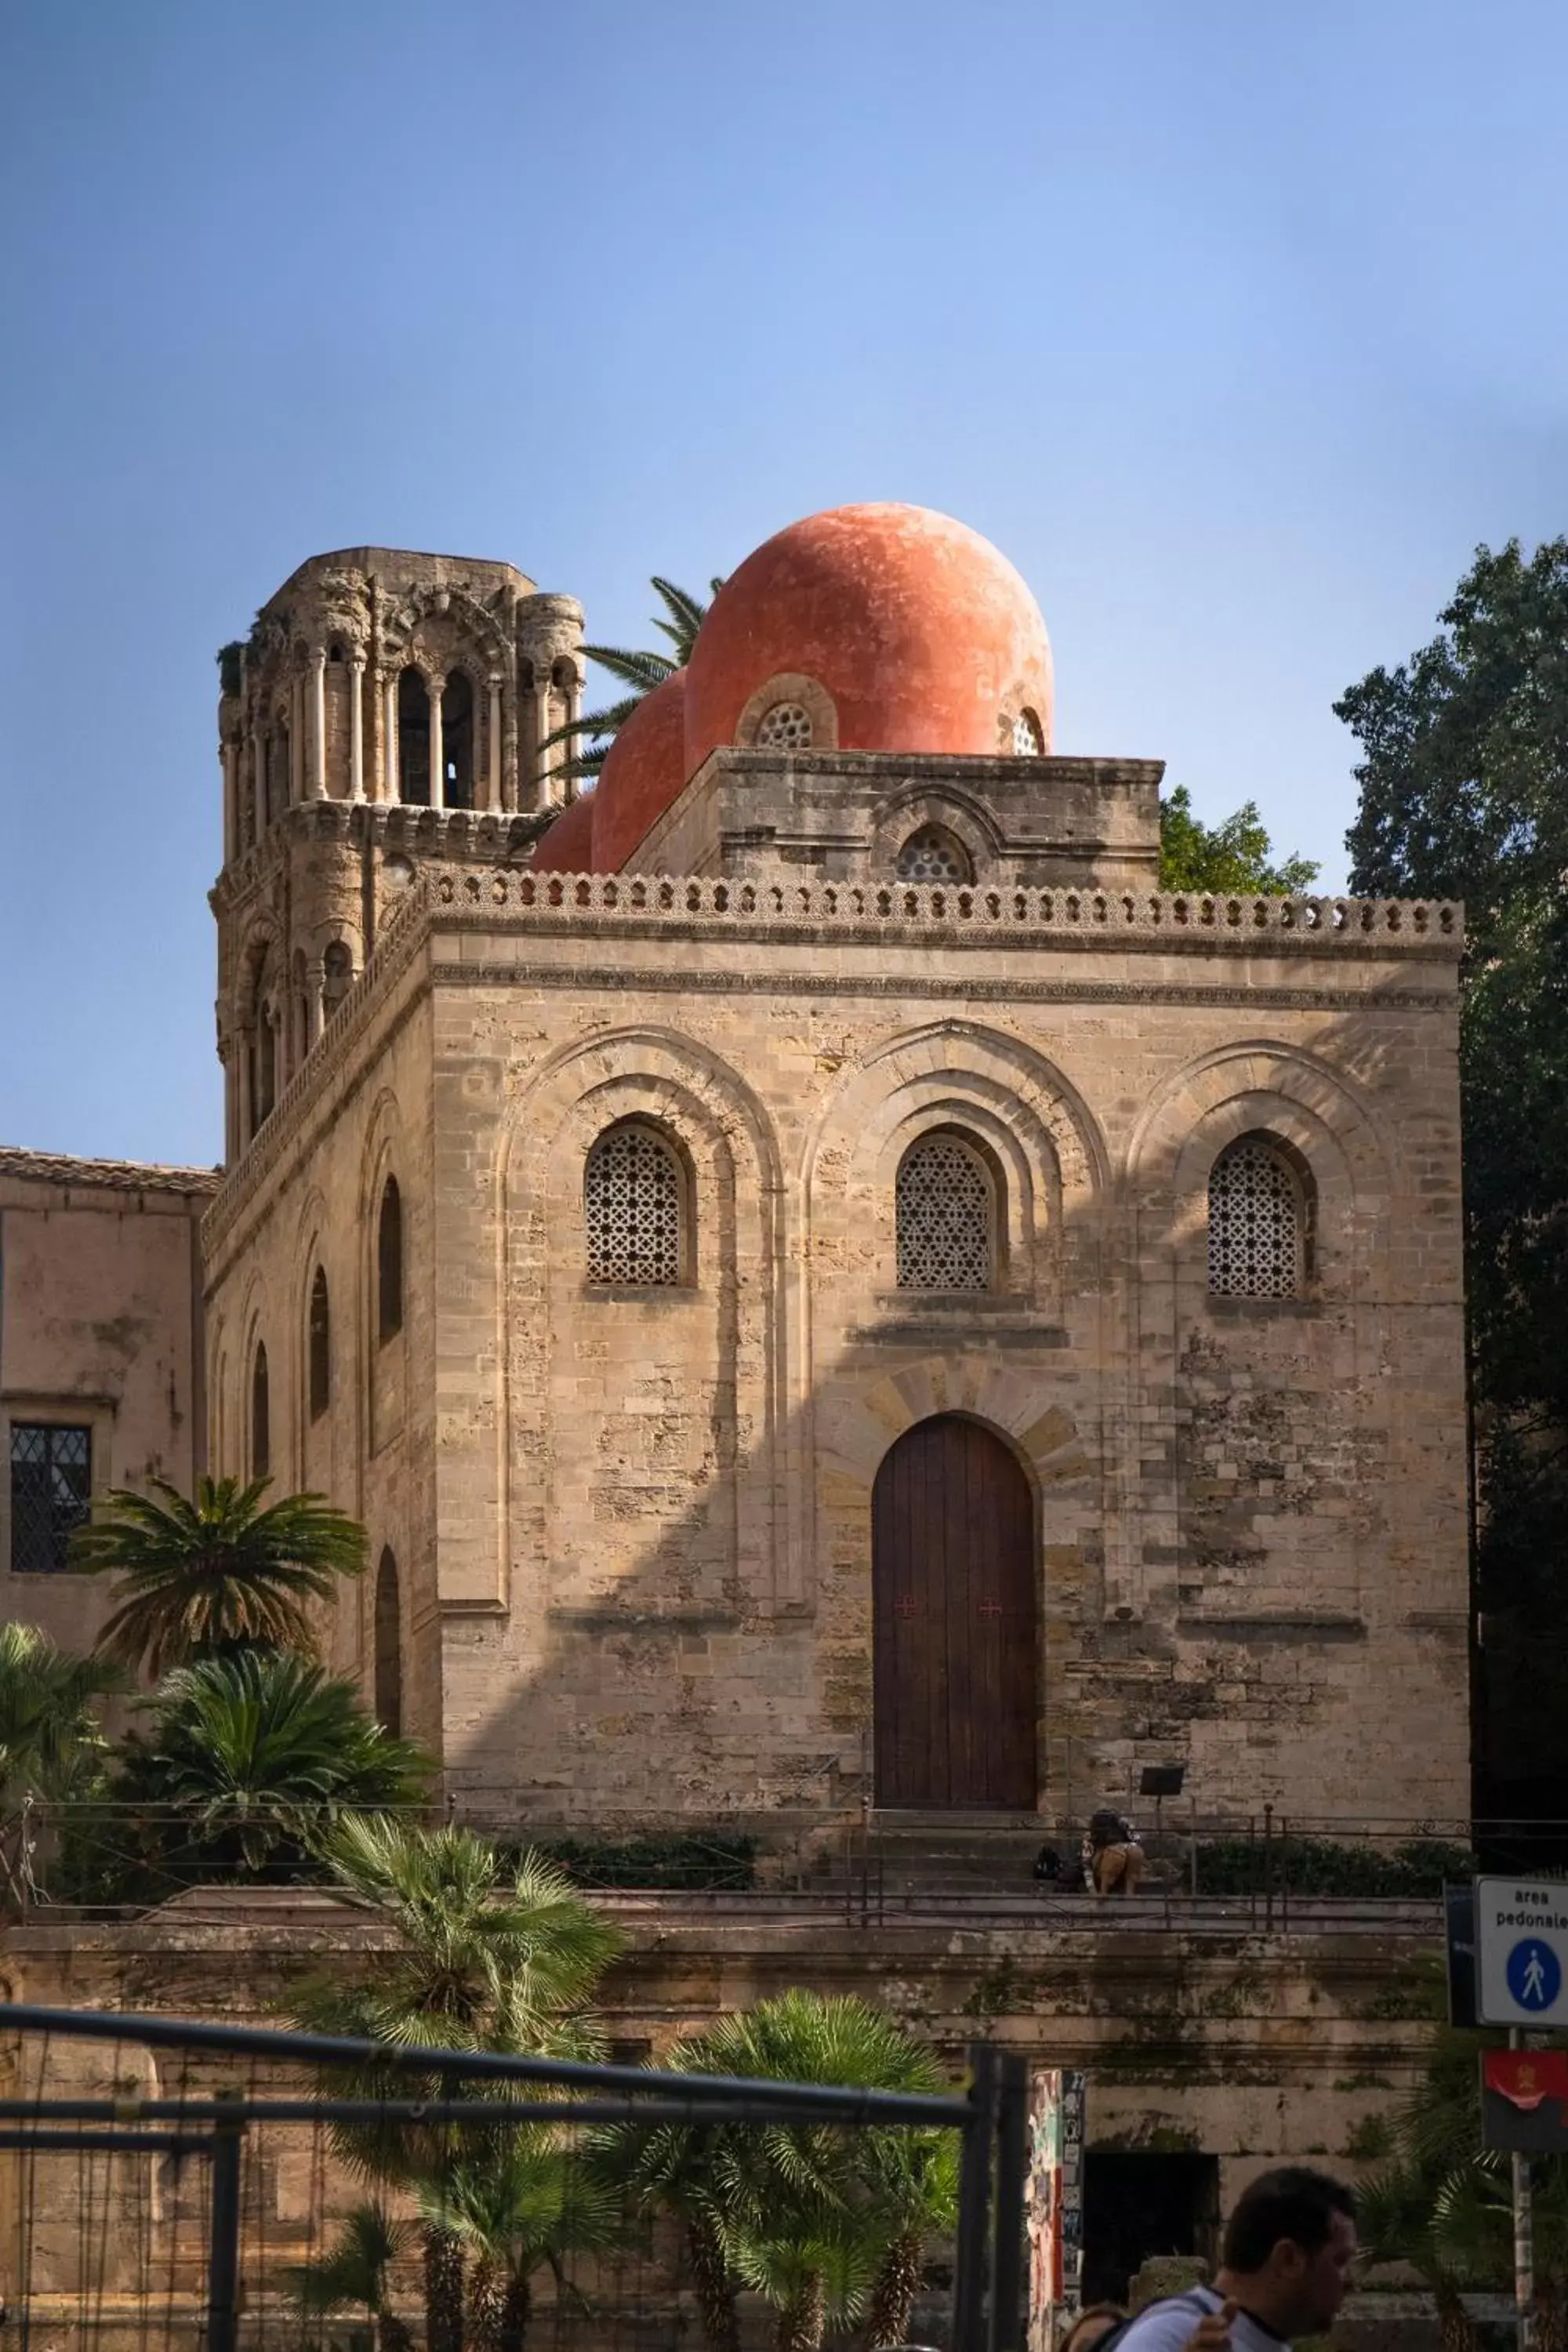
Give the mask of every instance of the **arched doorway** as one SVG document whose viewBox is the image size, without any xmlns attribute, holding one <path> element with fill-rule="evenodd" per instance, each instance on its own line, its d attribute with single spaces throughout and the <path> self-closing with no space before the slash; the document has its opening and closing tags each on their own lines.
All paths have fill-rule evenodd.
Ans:
<svg viewBox="0 0 1568 2352">
<path fill-rule="evenodd" d="M 400 1602 L 396 1561 L 389 1547 L 381 1555 L 375 1585 L 374 1678 L 375 1717 L 384 1730 L 395 1736 L 402 1736 L 402 1679 Z"/>
<path fill-rule="evenodd" d="M 989 1430 L 959 1415 L 940 1415 L 914 1425 L 894 1444 L 880 1465 L 872 1495 L 876 1802 L 880 1806 L 1034 1809 L 1037 1800 L 1036 1748 L 1037 1638 L 1035 1510 L 1027 1478 L 1010 1449 Z"/>
</svg>

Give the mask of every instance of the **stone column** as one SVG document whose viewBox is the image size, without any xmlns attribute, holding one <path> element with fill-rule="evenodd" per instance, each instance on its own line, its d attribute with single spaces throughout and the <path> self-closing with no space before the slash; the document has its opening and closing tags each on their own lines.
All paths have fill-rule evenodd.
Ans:
<svg viewBox="0 0 1568 2352">
<path fill-rule="evenodd" d="M 237 788 L 239 751 L 238 743 L 229 740 L 220 742 L 220 755 L 223 775 L 223 856 L 226 866 L 232 862 L 237 853 L 238 815 Z"/>
<path fill-rule="evenodd" d="M 498 814 L 502 808 L 501 757 L 502 740 L 502 679 L 498 676 L 491 676 L 489 681 L 488 746 L 489 808 Z"/>
<path fill-rule="evenodd" d="M 390 803 L 396 803 L 400 796 L 398 764 L 397 693 L 397 672 L 392 671 L 385 677 L 384 703 L 384 751 L 382 798 Z"/>
<path fill-rule="evenodd" d="M 324 677 L 326 656 L 324 648 L 317 648 L 312 656 L 311 702 L 311 796 L 319 800 L 326 797 L 326 723 Z"/>
<path fill-rule="evenodd" d="M 268 739 L 265 730 L 258 730 L 253 739 L 253 794 L 249 839 L 252 844 L 257 840 L 266 821 Z"/>
<path fill-rule="evenodd" d="M 257 1058 L 254 1025 L 242 1025 L 233 1033 L 238 1057 L 237 1091 L 237 1158 L 244 1150 L 253 1135 L 255 1123 L 252 1082 Z"/>
<path fill-rule="evenodd" d="M 305 1049 L 307 1054 L 321 1036 L 324 1022 L 324 962 L 321 957 L 308 961 L 306 968 L 306 1032 Z"/>
<path fill-rule="evenodd" d="M 545 748 L 546 739 L 551 732 L 552 679 L 548 668 L 542 673 L 536 671 L 533 753 L 533 804 L 542 811 L 557 798 L 557 785 L 549 772 L 555 758 L 567 756 L 564 747 Z"/>
<path fill-rule="evenodd" d="M 445 683 L 444 676 L 430 679 L 428 700 L 429 722 L 429 804 L 434 809 L 444 808 L 444 750 L 441 704 Z"/>
<path fill-rule="evenodd" d="M 290 686 L 289 762 L 289 793 L 290 804 L 297 804 L 304 799 L 305 758 L 304 731 L 304 680 L 295 677 Z"/>
<path fill-rule="evenodd" d="M 362 656 L 354 656 L 350 664 L 350 797 L 355 803 L 364 801 L 363 690 L 365 664 Z"/>
</svg>

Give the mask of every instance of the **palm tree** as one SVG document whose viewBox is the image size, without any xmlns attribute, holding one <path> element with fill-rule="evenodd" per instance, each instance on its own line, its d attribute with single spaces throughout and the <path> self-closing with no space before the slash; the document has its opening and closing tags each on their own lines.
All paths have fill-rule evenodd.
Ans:
<svg viewBox="0 0 1568 2352">
<path fill-rule="evenodd" d="M 241 1651 L 174 1671 L 162 1686 L 151 1730 L 130 1738 L 111 1794 L 127 1809 L 171 1809 L 179 1816 L 178 1853 L 165 1855 L 165 1865 L 187 1875 L 202 1864 L 257 1870 L 283 1854 L 298 1862 L 345 1810 L 419 1803 L 428 1785 L 430 1761 L 415 1743 L 390 1736 L 365 1710 L 356 1685 L 304 1659 L 279 1652 Z"/>
<path fill-rule="evenodd" d="M 96 1703 L 127 1688 L 125 1675 L 110 1660 L 79 1657 L 60 1649 L 40 1628 L 16 1622 L 0 1623 L 0 1804 L 8 1811 L 26 1794 L 61 1801 L 90 1795 L 101 1774 L 106 1749 L 96 1710 Z"/>
<path fill-rule="evenodd" d="M 559 2273 L 563 2259 L 574 2252 L 597 2251 L 614 2242 L 620 2211 L 608 2188 L 566 2141 L 560 2126 L 536 2123 L 487 2135 L 488 2145 L 459 2161 L 426 2199 L 426 2210 L 442 2225 L 454 2231 L 473 2256 L 468 2288 L 468 2343 L 474 2352 L 522 2352 L 531 2310 L 533 2273 L 546 2263 Z"/>
<path fill-rule="evenodd" d="M 377 2352 L 415 2352 L 413 2329 L 391 2308 L 391 2269 L 412 2233 L 410 2224 L 395 2221 L 379 2203 L 370 2201 L 353 2208 L 344 2220 L 333 2247 L 288 2273 L 298 2307 L 308 2315 L 328 2315 L 347 2307 L 363 2308 L 375 2328 Z"/>
<path fill-rule="evenodd" d="M 626 2126 L 616 2137 L 622 2165 L 645 2200 L 671 2208 L 685 2226 L 706 2340 L 713 2352 L 731 2352 L 736 2340 L 731 2272 L 776 2309 L 778 2352 L 814 2352 L 827 2325 L 853 2320 L 868 2308 L 879 2344 L 900 2339 L 918 2285 L 925 2233 L 950 2224 L 956 2211 L 956 2153 L 941 2132 L 882 2126 L 863 2129 L 794 2122 L 761 2125 Z M 943 2087 L 936 2058 L 885 2012 L 852 1997 L 824 1997 L 798 1989 L 721 2021 L 706 2034 L 678 2043 L 666 2063 L 677 2070 L 925 2093 Z"/>
<path fill-rule="evenodd" d="M 650 583 L 664 605 L 666 617 L 652 622 L 672 645 L 674 658 L 658 650 L 638 650 L 584 645 L 582 652 L 633 691 L 611 705 L 571 721 L 544 737 L 541 749 L 566 743 L 577 747 L 551 772 L 566 778 L 597 778 L 616 733 L 644 698 L 686 666 L 709 605 L 669 581 L 656 575 Z M 710 581 L 710 593 L 715 595 L 724 583 L 721 577 Z"/>
<path fill-rule="evenodd" d="M 331 1597 L 337 1579 L 363 1574 L 369 1556 L 363 1529 L 317 1494 L 287 1495 L 263 1508 L 268 1479 L 202 1478 L 192 1503 L 164 1480 L 153 1479 L 150 1494 L 113 1488 L 100 1515 L 75 1532 L 70 1555 L 73 1570 L 113 1575 L 120 1604 L 100 1634 L 96 1651 L 154 1678 L 218 1652 L 246 1647 L 285 1649 L 312 1657 L 318 1645 L 306 1604 Z"/>
<path fill-rule="evenodd" d="M 531 1852 L 503 1874 L 489 1843 L 459 1827 L 426 1830 L 386 1819 L 348 1818 L 341 1822 L 322 1848 L 338 1886 L 395 1930 L 396 1944 L 361 1984 L 324 1977 L 304 1987 L 295 2000 L 296 2021 L 308 2028 L 348 2034 L 403 2050 L 438 2047 L 569 2056 L 595 2056 L 603 2046 L 584 2011 L 619 1944 L 617 1931 L 586 1905 L 561 1871 Z M 494 2137 L 436 2123 L 420 2128 L 356 2129 L 335 2136 L 341 2155 L 370 2179 L 416 2190 L 422 2203 L 427 2352 L 461 2352 L 466 2232 L 459 2221 L 463 2167 L 494 2155 Z M 432 2095 L 442 2086 L 435 2075 L 411 2082 L 399 2073 L 399 2095 Z M 391 2078 L 372 2066 L 362 2078 L 366 2096 L 384 2095 Z"/>
<path fill-rule="evenodd" d="M 128 1687 L 123 1671 L 108 1660 L 79 1657 L 61 1650 L 47 1633 L 33 1626 L 8 1622 L 0 1626 L 0 1811 L 6 1818 L 0 1861 L 8 1895 L 19 1908 L 41 1891 L 36 1874 L 40 1867 L 38 1830 L 26 1808 L 29 1798 L 79 1806 L 99 1791 L 109 1750 L 100 1725 L 95 1703 Z M 10 1817 L 22 1809 L 14 1831 Z"/>
</svg>

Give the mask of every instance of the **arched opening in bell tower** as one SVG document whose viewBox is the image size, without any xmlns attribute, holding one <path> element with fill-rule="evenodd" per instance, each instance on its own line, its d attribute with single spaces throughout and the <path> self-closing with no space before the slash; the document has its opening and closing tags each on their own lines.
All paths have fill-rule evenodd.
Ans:
<svg viewBox="0 0 1568 2352">
<path fill-rule="evenodd" d="M 429 698 L 424 677 L 416 667 L 406 666 L 399 676 L 397 693 L 398 752 L 398 795 L 405 803 L 428 806 L 431 801 Z"/>
<path fill-rule="evenodd" d="M 447 808 L 473 809 L 474 803 L 475 706 L 472 682 L 465 671 L 455 668 L 447 680 L 441 701 L 444 782 L 443 798 Z"/>
<path fill-rule="evenodd" d="M 261 814 L 262 825 L 270 825 L 290 803 L 290 738 L 287 724 L 279 720 L 274 727 L 268 738 L 266 782 L 266 806 Z"/>
</svg>

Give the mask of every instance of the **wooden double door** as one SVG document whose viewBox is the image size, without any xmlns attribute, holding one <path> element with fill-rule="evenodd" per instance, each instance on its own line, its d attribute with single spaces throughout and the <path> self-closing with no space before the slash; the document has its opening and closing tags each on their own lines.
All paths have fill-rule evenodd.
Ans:
<svg viewBox="0 0 1568 2352">
<path fill-rule="evenodd" d="M 1034 1497 L 1024 1471 L 1008 1447 L 989 1430 L 959 1415 L 941 1415 L 914 1425 L 897 1442 L 880 1465 L 873 1493 L 875 1795 L 879 1807 L 1034 1809 L 1037 1798 L 1036 1745 L 1037 1631 Z"/>
</svg>

